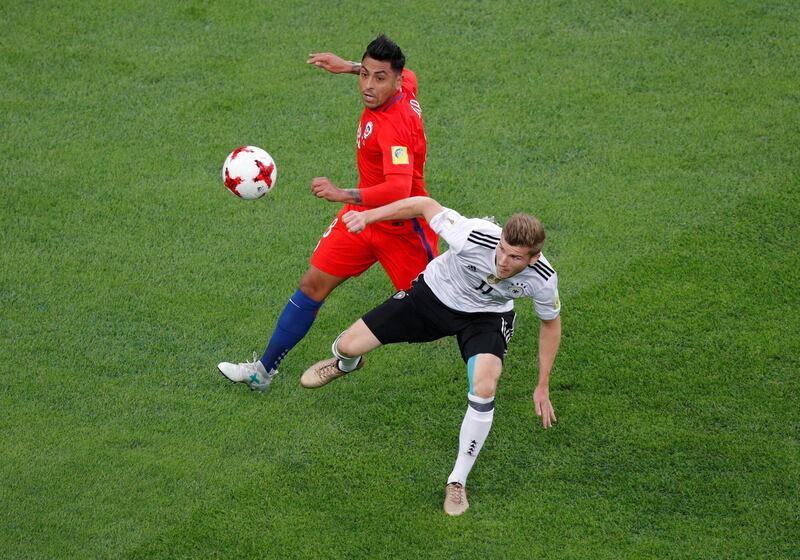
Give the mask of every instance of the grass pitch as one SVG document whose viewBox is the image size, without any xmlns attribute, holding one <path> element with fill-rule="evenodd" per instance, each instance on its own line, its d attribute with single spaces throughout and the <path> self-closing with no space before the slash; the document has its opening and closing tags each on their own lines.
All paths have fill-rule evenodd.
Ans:
<svg viewBox="0 0 800 560">
<path fill-rule="evenodd" d="M 798 188 L 800 8 L 793 2 L 419 2 L 383 6 L 352 2 L 295 4 L 227 2 L 23 3 L 0 5 L 0 172 L 3 184 L 0 271 L 0 558 L 154 557 L 385 558 L 793 558 L 800 547 L 800 469 Z M 520 317 L 499 391 L 494 427 L 469 481 L 471 510 L 455 520 L 441 513 L 443 486 L 454 459 L 468 382 L 453 341 L 385 348 L 371 355 L 367 368 L 320 391 L 302 390 L 296 380 L 307 365 L 327 355 L 333 336 L 393 291 L 379 268 L 345 284 L 328 299 L 310 335 L 289 355 L 270 393 L 257 395 L 223 381 L 214 364 L 262 351 L 275 320 L 337 207 L 309 195 L 310 178 L 326 174 L 342 187 L 356 183 L 354 135 L 361 106 L 353 76 L 331 76 L 304 65 L 308 52 L 328 50 L 356 59 L 378 31 L 397 39 L 418 76 L 429 144 L 427 179 L 432 196 L 470 216 L 533 211 L 549 229 L 545 252 L 559 272 L 565 334 L 550 386 L 559 424 L 543 432 L 529 400 L 535 381 L 537 323 L 529 305 L 517 306 Z M 237 201 L 222 187 L 218 171 L 228 151 L 241 144 L 261 145 L 274 156 L 280 169 L 276 191 L 254 204 Z"/>
</svg>

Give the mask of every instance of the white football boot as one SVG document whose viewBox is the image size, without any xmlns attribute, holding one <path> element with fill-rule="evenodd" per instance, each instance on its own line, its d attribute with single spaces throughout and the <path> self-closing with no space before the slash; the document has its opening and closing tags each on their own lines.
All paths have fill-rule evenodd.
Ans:
<svg viewBox="0 0 800 560">
<path fill-rule="evenodd" d="M 267 390 L 272 380 L 278 371 L 274 369 L 268 372 L 258 358 L 257 354 L 253 352 L 253 362 L 245 362 L 236 364 L 227 362 L 222 362 L 218 364 L 218 368 L 221 374 L 231 382 L 247 383 L 251 390 L 262 391 Z"/>
</svg>

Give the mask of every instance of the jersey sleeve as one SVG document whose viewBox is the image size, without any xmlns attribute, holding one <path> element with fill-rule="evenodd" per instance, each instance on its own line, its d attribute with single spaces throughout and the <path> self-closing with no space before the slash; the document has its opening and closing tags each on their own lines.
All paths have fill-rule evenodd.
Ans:
<svg viewBox="0 0 800 560">
<path fill-rule="evenodd" d="M 430 227 L 446 242 L 451 250 L 457 253 L 461 252 L 472 228 L 470 226 L 470 220 L 461 215 L 457 211 L 447 208 L 445 208 L 433 217 L 429 223 Z"/>
<path fill-rule="evenodd" d="M 561 305 L 557 285 L 557 274 L 553 273 L 544 286 L 535 292 L 532 298 L 536 315 L 542 320 L 551 320 L 556 318 L 560 315 Z"/>
<path fill-rule="evenodd" d="M 397 129 L 403 123 L 396 123 L 395 126 L 386 126 L 381 128 L 378 138 L 378 143 L 382 156 L 383 171 L 384 177 L 391 174 L 413 175 L 414 163 L 414 154 L 411 139 L 411 135 L 406 131 Z"/>
<path fill-rule="evenodd" d="M 360 190 L 363 205 L 367 207 L 378 207 L 408 197 L 412 189 L 412 176 L 401 174 L 393 174 L 386 177 L 387 180 L 383 183 L 366 188 Z"/>
<path fill-rule="evenodd" d="M 402 89 L 407 90 L 412 96 L 416 97 L 417 93 L 418 85 L 417 78 L 414 72 L 408 69 L 404 69 L 402 73 Z"/>
</svg>

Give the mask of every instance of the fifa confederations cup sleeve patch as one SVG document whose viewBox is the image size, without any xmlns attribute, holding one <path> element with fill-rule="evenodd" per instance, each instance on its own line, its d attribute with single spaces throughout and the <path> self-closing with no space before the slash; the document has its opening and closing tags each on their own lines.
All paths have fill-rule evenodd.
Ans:
<svg viewBox="0 0 800 560">
<path fill-rule="evenodd" d="M 403 146 L 391 146 L 392 162 L 393 165 L 405 165 L 409 164 L 409 160 L 408 151 L 407 147 Z"/>
</svg>

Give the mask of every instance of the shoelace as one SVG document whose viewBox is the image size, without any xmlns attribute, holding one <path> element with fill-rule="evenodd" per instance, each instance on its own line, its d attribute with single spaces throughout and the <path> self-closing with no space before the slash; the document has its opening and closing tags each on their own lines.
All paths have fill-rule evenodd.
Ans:
<svg viewBox="0 0 800 560">
<path fill-rule="evenodd" d="M 257 371 L 256 366 L 257 361 L 258 363 L 258 356 L 256 352 L 254 350 L 253 355 L 253 361 L 251 362 L 244 362 L 240 364 L 239 365 L 248 369 L 251 369 Z"/>
<path fill-rule="evenodd" d="M 459 485 L 451 484 L 447 486 L 447 491 L 449 499 L 454 502 L 458 504 L 462 504 L 463 494 L 461 491 L 463 487 Z"/>
<path fill-rule="evenodd" d="M 254 350 L 253 355 L 253 361 L 241 363 L 240 366 L 244 367 L 255 372 L 260 375 L 257 365 L 259 361 L 258 355 Z M 263 376 L 265 380 L 271 380 L 279 372 L 274 369 L 267 372 L 265 376 Z"/>
<path fill-rule="evenodd" d="M 320 369 L 319 375 L 322 379 L 326 379 L 338 373 L 341 373 L 337 366 L 336 361 L 333 362 L 333 363 L 324 367 Z"/>
</svg>

